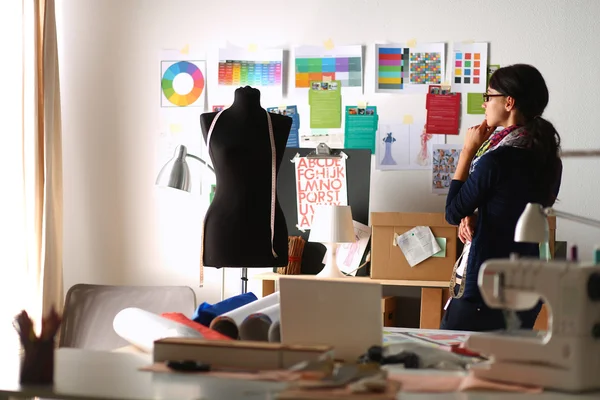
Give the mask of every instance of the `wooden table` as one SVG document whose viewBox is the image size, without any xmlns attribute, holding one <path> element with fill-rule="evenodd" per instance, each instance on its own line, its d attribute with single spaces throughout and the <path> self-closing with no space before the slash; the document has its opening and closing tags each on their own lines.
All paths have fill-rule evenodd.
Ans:
<svg viewBox="0 0 600 400">
<path fill-rule="evenodd" d="M 283 275 L 272 272 L 253 275 L 251 279 L 262 280 L 262 297 L 266 296 L 275 292 L 275 283 L 281 276 L 290 277 L 290 276 L 307 279 L 349 280 L 356 282 L 372 282 L 381 284 L 383 286 L 392 286 L 421 287 L 421 292 L 420 329 L 439 329 L 443 313 L 443 308 L 449 296 L 448 286 L 449 288 L 449 281 L 432 281 L 398 280 L 373 279 L 366 277 L 328 278 L 317 278 L 316 275 Z"/>
</svg>

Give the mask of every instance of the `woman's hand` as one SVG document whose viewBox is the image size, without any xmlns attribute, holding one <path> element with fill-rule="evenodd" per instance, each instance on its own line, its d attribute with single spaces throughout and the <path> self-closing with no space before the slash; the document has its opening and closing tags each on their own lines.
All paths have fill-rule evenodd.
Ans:
<svg viewBox="0 0 600 400">
<path fill-rule="evenodd" d="M 476 223 L 477 219 L 477 214 L 473 214 L 472 216 L 468 216 L 462 219 L 458 231 L 458 236 L 462 243 L 464 244 L 472 241 L 473 236 L 475 232 Z"/>
<path fill-rule="evenodd" d="M 494 131 L 497 127 L 488 127 L 486 119 L 479 125 L 471 127 L 467 131 L 463 148 L 466 151 L 472 154 L 476 153 L 481 146 L 490 136 Z"/>
</svg>

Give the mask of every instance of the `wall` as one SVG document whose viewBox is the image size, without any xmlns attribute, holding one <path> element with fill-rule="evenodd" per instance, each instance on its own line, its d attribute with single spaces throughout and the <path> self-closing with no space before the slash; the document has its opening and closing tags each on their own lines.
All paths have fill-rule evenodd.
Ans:
<svg viewBox="0 0 600 400">
<path fill-rule="evenodd" d="M 564 149 L 600 147 L 593 112 L 600 108 L 600 97 L 596 95 L 598 53 L 591 50 L 590 42 L 600 37 L 600 25 L 592 23 L 600 11 L 600 2 L 557 0 L 506 0 L 499 2 L 472 0 L 371 1 L 343 0 L 290 2 L 244 1 L 217 2 L 174 0 L 57 0 L 63 101 L 65 234 L 64 268 L 66 288 L 78 282 L 121 284 L 181 284 L 197 286 L 201 218 L 202 212 L 198 196 L 162 192 L 154 186 L 159 119 L 158 70 L 161 49 L 189 46 L 211 54 L 228 42 L 245 47 L 254 42 L 263 48 L 282 47 L 289 49 L 298 44 L 321 44 L 330 37 L 335 44 L 365 44 L 365 99 L 378 106 L 381 118 L 405 114 L 424 115 L 424 95 L 374 94 L 374 42 L 403 42 L 415 37 L 418 41 L 490 41 L 490 63 L 505 65 L 520 62 L 535 64 L 545 76 L 552 95 L 545 116 L 554 123 L 562 135 Z M 443 211 L 444 197 L 430 195 L 426 171 L 392 172 L 372 171 L 371 211 Z M 558 208 L 600 219 L 597 203 L 600 191 L 593 183 L 600 162 L 593 160 L 566 160 Z M 559 220 L 558 239 L 578 243 L 586 260 L 596 242 L 597 232 Z M 208 268 L 205 288 L 195 288 L 201 302 L 218 300 L 220 272 Z M 239 292 L 238 271 L 227 272 L 227 295 Z M 462 127 L 478 124 L 481 117 L 463 115 Z M 462 136 L 449 138 L 447 142 L 462 142 Z M 290 105 L 298 101 L 291 96 L 283 101 Z M 358 99 L 345 97 L 343 102 L 351 104 Z M 166 209 L 166 204 L 176 204 L 175 209 Z M 287 69 L 291 81 L 293 67 Z"/>
</svg>

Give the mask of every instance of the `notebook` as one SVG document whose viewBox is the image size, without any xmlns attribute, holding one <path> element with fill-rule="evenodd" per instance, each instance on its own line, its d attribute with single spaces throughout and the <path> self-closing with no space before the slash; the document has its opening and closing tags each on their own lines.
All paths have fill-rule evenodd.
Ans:
<svg viewBox="0 0 600 400">
<path fill-rule="evenodd" d="M 283 276 L 279 278 L 280 304 L 281 340 L 283 344 L 320 344 L 334 347 L 334 355 L 336 359 L 352 362 L 374 345 L 382 345 L 383 335 L 382 306 L 381 302 L 382 294 L 381 284 L 368 282 L 353 282 L 353 278 L 339 279 L 318 279 L 306 276 Z"/>
</svg>

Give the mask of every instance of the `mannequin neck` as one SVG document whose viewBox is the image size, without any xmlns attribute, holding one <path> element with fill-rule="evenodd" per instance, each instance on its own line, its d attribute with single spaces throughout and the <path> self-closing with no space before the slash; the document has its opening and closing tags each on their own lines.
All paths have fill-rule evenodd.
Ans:
<svg viewBox="0 0 600 400">
<path fill-rule="evenodd" d="M 247 86 L 245 87 L 241 87 L 236 90 L 235 93 L 234 101 L 230 108 L 243 110 L 247 110 L 262 109 L 260 102 L 260 90 Z"/>
</svg>

